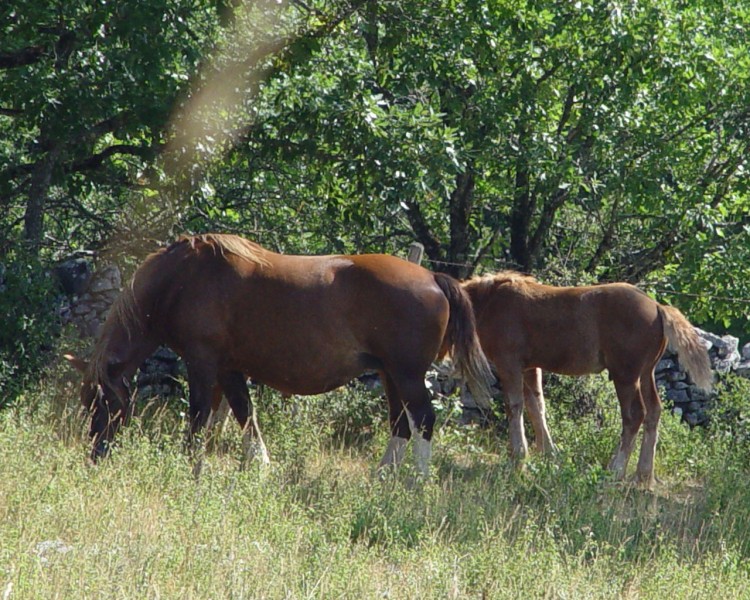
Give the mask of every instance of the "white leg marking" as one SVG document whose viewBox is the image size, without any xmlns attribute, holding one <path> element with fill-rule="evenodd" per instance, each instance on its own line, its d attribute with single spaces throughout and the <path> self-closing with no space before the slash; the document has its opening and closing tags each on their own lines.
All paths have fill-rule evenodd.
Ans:
<svg viewBox="0 0 750 600">
<path fill-rule="evenodd" d="M 416 426 L 411 416 L 407 410 L 407 417 L 412 435 L 413 445 L 413 451 L 416 467 L 419 473 L 426 477 L 429 475 L 429 469 L 432 451 L 431 446 L 431 441 L 426 440 Z"/>
<path fill-rule="evenodd" d="M 431 441 L 425 440 L 420 433 L 413 434 L 413 451 L 415 459 L 416 467 L 419 473 L 425 477 L 429 476 L 429 470 L 431 459 Z"/>
<path fill-rule="evenodd" d="M 263 467 L 270 465 L 270 457 L 259 431 L 257 436 L 253 436 L 250 430 L 250 427 L 246 427 L 243 433 L 243 447 L 245 455 L 245 464 L 248 465 L 257 459 Z"/>
<path fill-rule="evenodd" d="M 398 467 L 404 459 L 406 446 L 409 440 L 400 437 L 392 436 L 389 441 L 386 451 L 379 465 L 379 469 L 390 466 Z"/>
<path fill-rule="evenodd" d="M 229 412 L 229 404 L 223 397 L 217 410 L 211 410 L 207 421 L 206 430 L 211 433 L 215 427 L 220 432 L 222 431 Z"/>
</svg>

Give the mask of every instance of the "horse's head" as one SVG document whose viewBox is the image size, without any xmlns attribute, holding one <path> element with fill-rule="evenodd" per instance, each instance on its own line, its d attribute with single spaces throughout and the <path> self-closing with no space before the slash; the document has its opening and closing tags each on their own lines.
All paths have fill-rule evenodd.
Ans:
<svg viewBox="0 0 750 600">
<path fill-rule="evenodd" d="M 93 461 L 107 454 L 109 445 L 115 434 L 127 416 L 130 403 L 130 393 L 128 383 L 122 375 L 122 370 L 117 363 L 108 363 L 105 374 L 97 374 L 92 364 L 75 356 L 67 354 L 63 356 L 77 370 L 83 374 L 80 390 L 80 399 L 82 406 L 91 414 L 91 421 L 89 435 L 93 443 L 91 457 Z"/>
</svg>

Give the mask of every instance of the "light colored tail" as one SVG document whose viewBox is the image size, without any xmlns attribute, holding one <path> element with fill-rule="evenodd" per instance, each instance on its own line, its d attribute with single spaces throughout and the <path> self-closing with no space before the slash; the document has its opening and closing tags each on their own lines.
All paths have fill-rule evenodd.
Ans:
<svg viewBox="0 0 750 600">
<path fill-rule="evenodd" d="M 465 379 L 479 407 L 486 410 L 491 410 L 492 404 L 491 386 L 496 382 L 488 361 L 480 346 L 472 304 L 467 294 L 458 281 L 447 275 L 440 273 L 435 273 L 435 280 L 447 298 L 450 306 L 450 315 L 441 354 L 448 351 L 455 366 Z"/>
<path fill-rule="evenodd" d="M 676 308 L 660 304 L 659 308 L 664 325 L 664 334 L 667 339 L 670 349 L 677 353 L 680 363 L 690 375 L 697 386 L 708 392 L 713 386 L 713 377 L 710 360 L 707 352 L 694 328 L 683 314 Z"/>
</svg>

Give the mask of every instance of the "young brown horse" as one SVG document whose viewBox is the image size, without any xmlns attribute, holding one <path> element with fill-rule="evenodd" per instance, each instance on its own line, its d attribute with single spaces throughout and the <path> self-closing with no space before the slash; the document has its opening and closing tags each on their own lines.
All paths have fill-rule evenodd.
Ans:
<svg viewBox="0 0 750 600">
<path fill-rule="evenodd" d="M 92 459 L 103 454 L 129 410 L 128 384 L 141 362 L 162 343 L 172 347 L 185 361 L 188 373 L 191 440 L 207 421 L 212 402 L 223 391 L 237 419 L 257 440 L 261 439 L 245 382 L 247 376 L 287 394 L 318 394 L 337 388 L 368 369 L 379 371 L 387 394 L 392 437 L 380 466 L 401 463 L 406 443 L 414 432 L 414 451 L 419 470 L 427 472 L 435 417 L 424 381 L 425 373 L 436 356 L 450 351 L 455 364 L 489 405 L 490 367 L 480 348 L 469 298 L 456 280 L 389 255 L 329 256 L 296 256 L 276 254 L 238 236 L 215 234 L 183 238 L 146 258 L 110 311 L 89 365 L 70 357 L 72 362 L 85 370 L 81 401 L 92 410 L 90 433 L 93 441 Z"/>
<path fill-rule="evenodd" d="M 539 283 L 532 277 L 505 271 L 492 276 L 474 278 L 462 284 L 472 300 L 481 344 L 487 356 L 495 366 L 504 391 L 510 427 L 510 445 L 513 456 L 522 458 L 528 453 L 523 424 L 524 401 L 534 428 L 537 448 L 542 451 L 554 450 L 554 446 L 547 427 L 541 381 L 541 369 L 568 375 L 581 375 L 600 372 L 606 368 L 615 386 L 621 409 L 622 423 L 621 439 L 608 467 L 620 478 L 624 476 L 637 432 L 644 423 L 644 434 L 636 474 L 636 479 L 650 487 L 654 482 L 654 457 L 661 406 L 654 378 L 654 369 L 668 343 L 679 355 L 680 362 L 688 371 L 697 385 L 707 390 L 711 388 L 712 376 L 708 355 L 693 327 L 677 309 L 659 304 L 632 285 L 620 283 L 581 287 L 553 287 Z"/>
</svg>

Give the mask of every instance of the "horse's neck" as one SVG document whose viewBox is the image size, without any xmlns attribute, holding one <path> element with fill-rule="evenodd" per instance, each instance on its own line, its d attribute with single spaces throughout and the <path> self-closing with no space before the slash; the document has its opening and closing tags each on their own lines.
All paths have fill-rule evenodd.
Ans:
<svg viewBox="0 0 750 600">
<path fill-rule="evenodd" d="M 158 345 L 146 337 L 140 332 L 130 332 L 124 327 L 118 324 L 110 330 L 102 341 L 101 359 L 109 366 L 116 366 L 115 370 L 127 378 L 132 377 L 143 362 L 147 358 L 154 352 Z"/>
</svg>

